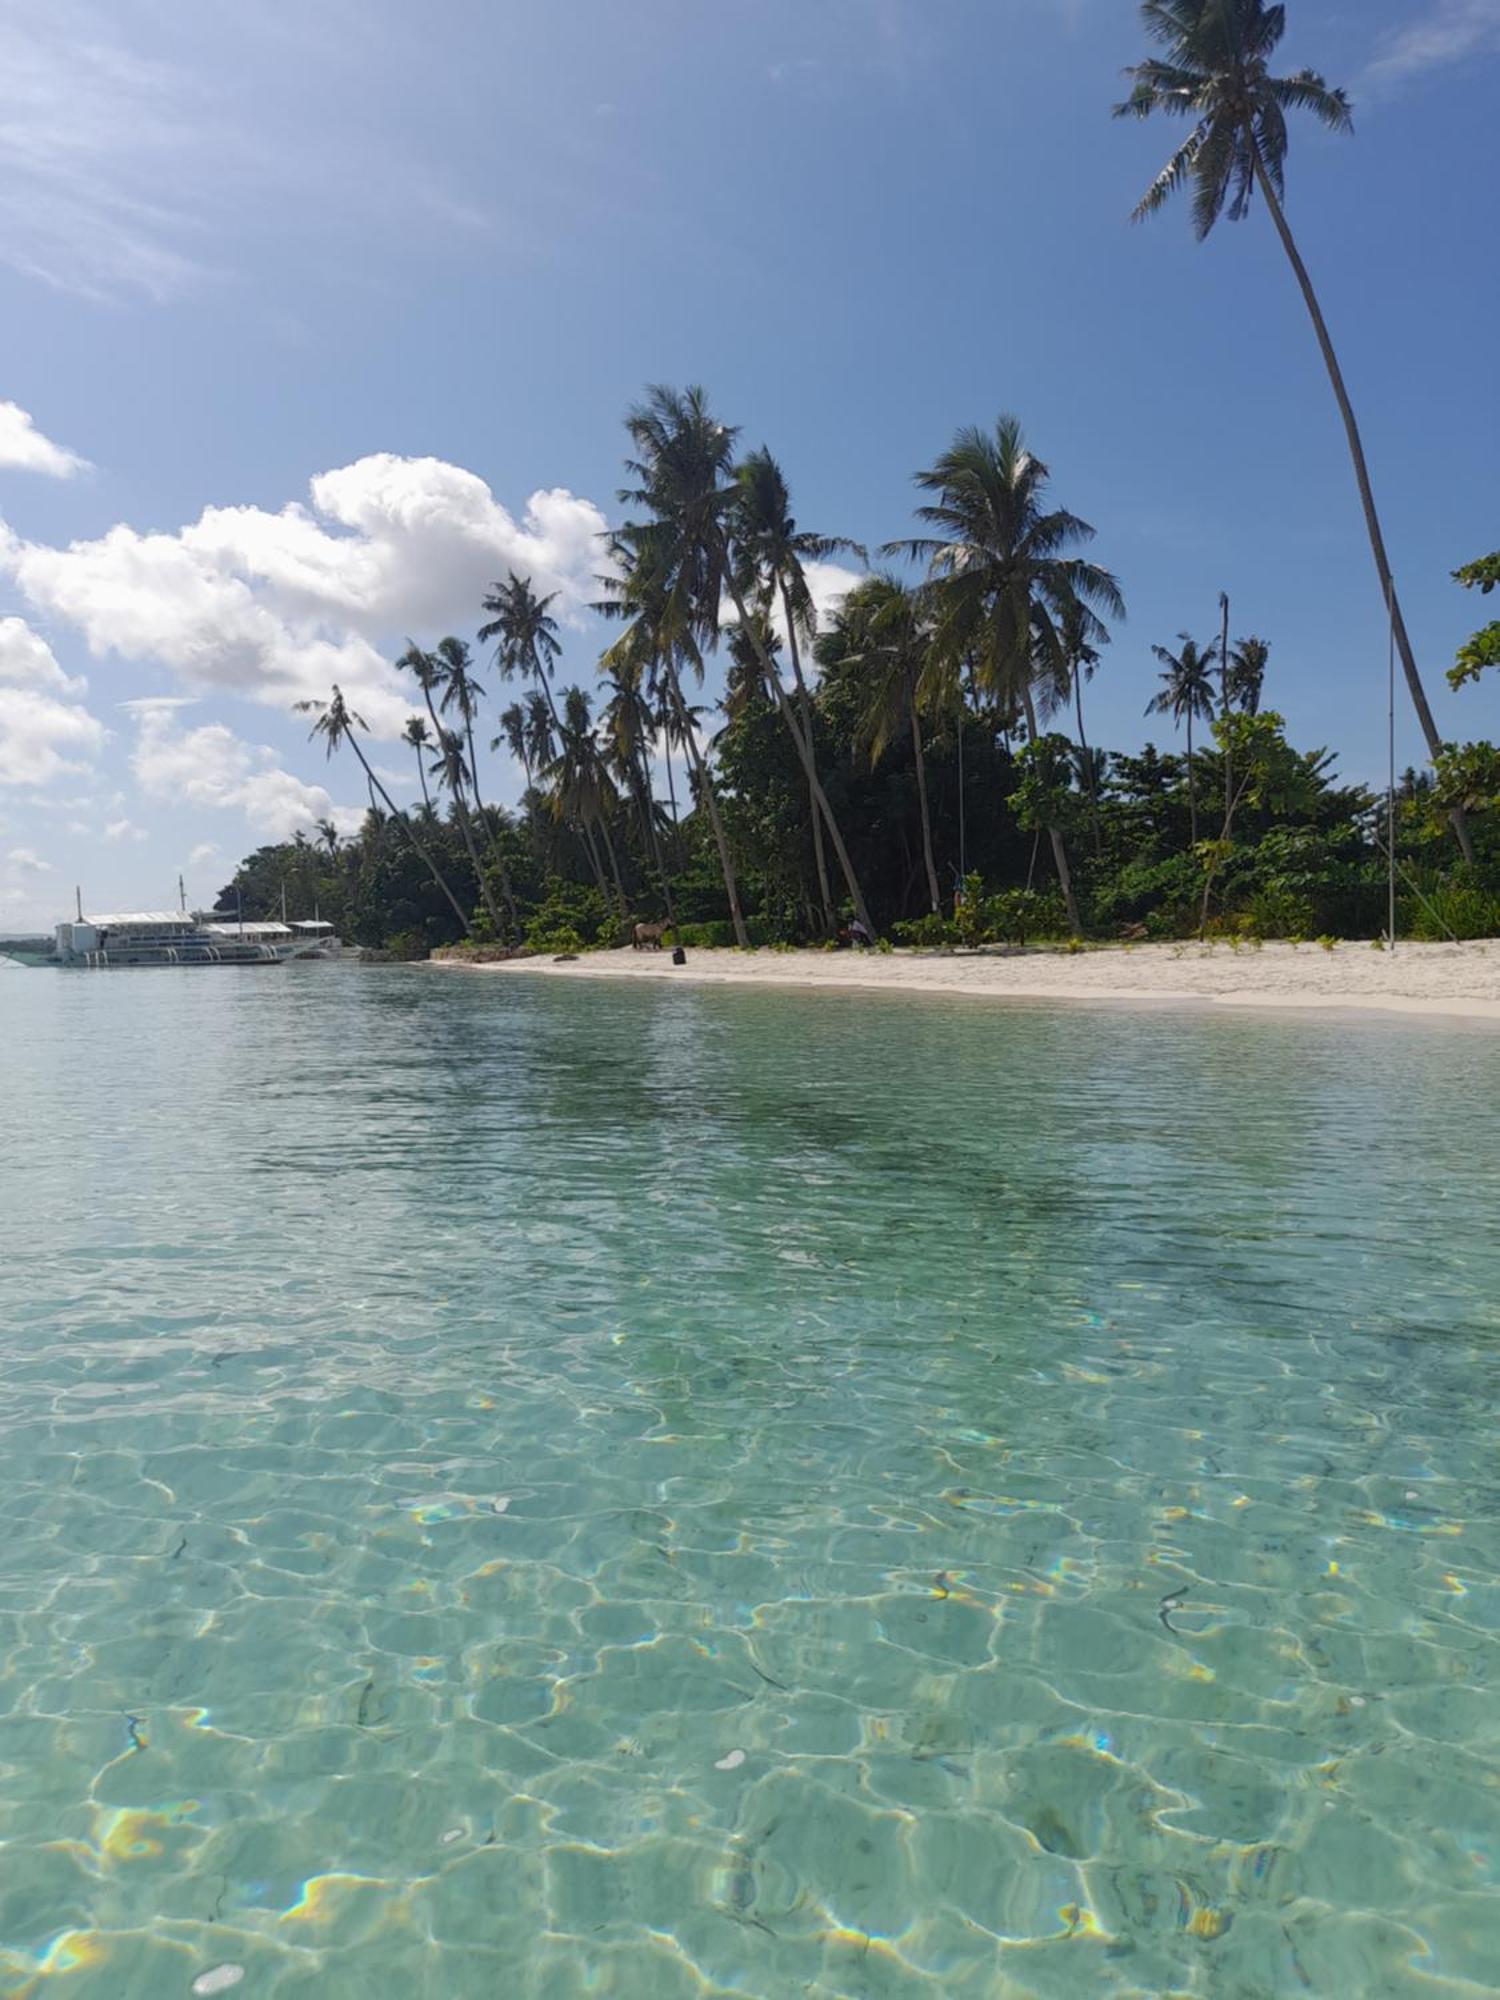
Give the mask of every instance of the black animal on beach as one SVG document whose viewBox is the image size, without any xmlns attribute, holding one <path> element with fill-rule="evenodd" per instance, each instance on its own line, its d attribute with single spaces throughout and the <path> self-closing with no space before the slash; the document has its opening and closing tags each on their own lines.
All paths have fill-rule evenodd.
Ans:
<svg viewBox="0 0 1500 2000">
<path fill-rule="evenodd" d="M 668 921 L 654 923 L 636 922 L 633 931 L 633 948 L 638 950 L 648 948 L 659 951 L 662 947 L 663 938 L 671 926 Z"/>
</svg>

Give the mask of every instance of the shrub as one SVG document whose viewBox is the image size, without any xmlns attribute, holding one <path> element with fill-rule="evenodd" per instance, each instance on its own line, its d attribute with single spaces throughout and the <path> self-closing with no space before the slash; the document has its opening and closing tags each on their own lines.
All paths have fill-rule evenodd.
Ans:
<svg viewBox="0 0 1500 2000">
<path fill-rule="evenodd" d="M 1478 885 L 1451 882 L 1438 885 L 1426 897 L 1425 902 L 1415 902 L 1408 912 L 1409 934 L 1418 941 L 1446 941 L 1452 936 L 1464 941 L 1500 936 L 1500 897 Z"/>
</svg>

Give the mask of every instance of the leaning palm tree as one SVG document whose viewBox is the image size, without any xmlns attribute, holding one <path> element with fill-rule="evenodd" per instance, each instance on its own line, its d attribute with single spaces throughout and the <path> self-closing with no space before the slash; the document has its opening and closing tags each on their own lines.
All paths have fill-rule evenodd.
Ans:
<svg viewBox="0 0 1500 2000">
<path fill-rule="evenodd" d="M 656 804 L 652 792 L 649 755 L 653 729 L 652 708 L 642 688 L 642 671 L 638 664 L 632 669 L 603 673 L 610 695 L 600 717 L 604 737 L 603 762 L 611 778 L 621 780 L 635 803 L 645 850 L 654 867 L 669 920 L 674 914 L 672 895 L 661 846 Z"/>
<path fill-rule="evenodd" d="M 936 677 L 929 672 L 932 628 L 920 595 L 889 575 L 875 575 L 858 584 L 845 598 L 836 617 L 825 657 L 840 656 L 859 675 L 856 740 L 874 770 L 898 736 L 909 735 L 915 771 L 923 857 L 931 913 L 939 913 L 942 898 L 935 863 L 921 713 L 932 702 Z"/>
<path fill-rule="evenodd" d="M 686 750 L 698 799 L 706 811 L 719 858 L 735 939 L 742 949 L 749 944 L 732 857 L 716 791 L 681 682 L 684 668 L 703 681 L 705 649 L 717 644 L 722 577 L 718 522 L 733 496 L 725 471 L 726 432 L 708 414 L 698 391 L 683 399 L 659 389 L 647 405 L 631 412 L 626 426 L 641 457 L 626 463 L 638 484 L 621 492 L 623 501 L 640 507 L 646 517 L 616 529 L 607 545 L 612 568 L 600 581 L 606 594 L 598 610 L 630 622 L 601 662 L 608 672 L 619 666 L 654 674 L 660 687 L 668 731 Z"/>
<path fill-rule="evenodd" d="M 441 681 L 440 711 L 456 710 L 461 719 L 468 760 L 468 775 L 476 810 L 487 839 L 490 854 L 500 878 L 503 895 L 512 924 L 518 924 L 518 913 L 509 868 L 497 829 L 484 802 L 480 789 L 474 726 L 483 690 L 471 670 L 471 657 L 466 643 L 450 635 L 439 642 L 434 654 Z"/>
<path fill-rule="evenodd" d="M 407 647 L 395 662 L 398 669 L 412 674 L 421 690 L 432 726 L 435 754 L 428 768 L 448 786 L 455 816 L 479 886 L 481 896 L 497 937 L 504 935 L 505 925 L 479 858 L 467 802 L 467 766 L 461 753 L 455 762 L 447 739 L 455 734 L 441 723 L 435 698 L 445 689 L 446 664 L 408 639 Z M 463 737 L 455 738 L 462 753 Z"/>
<path fill-rule="evenodd" d="M 1212 719 L 1216 705 L 1211 669 L 1217 651 L 1212 647 L 1201 648 L 1187 633 L 1180 633 L 1178 655 L 1159 645 L 1152 646 L 1153 654 L 1163 666 L 1161 690 L 1147 706 L 1146 714 L 1170 714 L 1179 726 L 1186 721 L 1187 741 L 1187 768 L 1190 814 L 1190 845 L 1196 847 L 1199 838 L 1193 734 L 1194 719 Z"/>
<path fill-rule="evenodd" d="M 338 685 L 334 684 L 328 701 L 308 700 L 295 704 L 296 711 L 316 717 L 310 735 L 324 738 L 326 755 L 330 757 L 345 742 L 351 748 L 365 773 L 371 791 L 379 796 L 390 818 L 398 823 L 457 917 L 467 935 L 474 936 L 472 923 L 426 846 L 416 833 L 407 817 L 399 811 L 367 759 L 359 741 L 359 732 L 365 732 L 368 726 L 360 716 L 348 707 Z"/>
<path fill-rule="evenodd" d="M 532 781 L 531 765 L 527 737 L 525 712 L 519 703 L 511 703 L 499 716 L 499 733 L 491 739 L 490 748 L 492 753 L 505 749 L 522 766 L 528 792 Z"/>
<path fill-rule="evenodd" d="M 1001 416 L 992 434 L 975 427 L 962 429 L 932 467 L 916 475 L 918 486 L 935 497 L 916 512 L 931 533 L 889 546 L 889 551 L 926 559 L 934 617 L 934 664 L 950 676 L 967 668 L 980 690 L 1000 709 L 1020 708 L 1030 743 L 1039 740 L 1037 692 L 1054 701 L 1065 674 L 1061 622 L 1075 600 L 1123 618 L 1124 602 L 1114 577 L 1075 552 L 1094 538 L 1091 525 L 1066 511 L 1045 506 L 1049 469 L 1028 450 L 1020 424 L 1014 416 Z M 1081 922 L 1063 835 L 1054 819 L 1046 826 L 1071 929 L 1081 935 Z"/>
<path fill-rule="evenodd" d="M 1258 714 L 1270 650 L 1269 643 L 1255 636 L 1240 640 L 1230 653 L 1226 681 L 1226 699 L 1229 706 L 1251 715 Z"/>
<path fill-rule="evenodd" d="M 817 614 L 804 565 L 848 553 L 866 561 L 864 547 L 846 538 L 820 535 L 800 528 L 791 513 L 790 496 L 783 472 L 767 448 L 763 447 L 743 459 L 736 473 L 741 495 L 734 523 L 745 591 L 760 598 L 763 613 L 774 599 L 783 617 L 796 697 L 795 708 L 783 700 L 778 706 L 795 739 L 800 728 L 799 757 L 806 768 L 815 859 L 825 924 L 832 931 L 834 914 L 822 837 L 826 799 L 821 804 L 813 741 L 814 709 L 802 667 L 802 645 L 816 639 Z M 830 811 L 827 820 L 835 842 L 842 845 Z"/>
<path fill-rule="evenodd" d="M 483 609 L 492 616 L 477 632 L 480 644 L 496 641 L 496 667 L 505 681 L 517 676 L 534 681 L 547 703 L 554 729 L 559 726 L 559 717 L 551 687 L 551 676 L 561 651 L 557 623 L 549 609 L 556 600 L 556 593 L 540 598 L 532 589 L 530 577 L 522 578 L 511 572 L 503 582 L 496 582 L 482 600 Z"/>
<path fill-rule="evenodd" d="M 740 512 L 744 499 L 733 462 L 735 432 L 714 418 L 699 387 L 680 392 L 658 386 L 627 416 L 627 428 L 638 456 L 626 464 L 637 484 L 622 491 L 622 502 L 645 509 L 647 518 L 627 529 L 636 561 L 655 577 L 666 635 L 671 643 L 689 643 L 701 652 L 718 642 L 723 597 L 728 594 L 738 623 L 759 655 L 766 683 L 793 738 L 805 778 L 827 826 L 858 919 L 868 932 L 872 929 L 863 894 L 803 736 L 769 652 L 760 639 L 748 588 L 752 573 L 764 584 L 766 572 L 755 547 L 740 548 L 746 538 Z"/>
<path fill-rule="evenodd" d="M 433 809 L 428 783 L 424 755 L 432 746 L 432 738 L 422 717 L 414 715 L 408 719 L 402 733 L 402 740 L 412 748 L 415 754 L 424 805 L 429 815 Z"/>
<path fill-rule="evenodd" d="M 1417 666 L 1394 584 L 1359 427 L 1319 301 L 1286 217 L 1284 169 L 1288 149 L 1287 110 L 1308 110 L 1329 130 L 1345 134 L 1353 129 L 1349 100 L 1311 69 L 1275 78 L 1267 67 L 1285 31 L 1285 7 L 1262 0 L 1141 0 L 1143 28 L 1166 52 L 1126 70 L 1135 88 L 1116 116 L 1145 118 L 1156 112 L 1193 120 L 1193 128 L 1141 200 L 1134 213 L 1139 220 L 1164 207 L 1174 194 L 1191 185 L 1194 226 L 1199 240 L 1206 238 L 1223 215 L 1236 222 L 1248 216 L 1256 189 L 1261 193 L 1306 305 L 1342 419 L 1379 579 L 1410 694 L 1431 755 L 1436 758 L 1441 740 Z M 1465 860 L 1474 859 L 1464 813 L 1455 806 L 1451 820 Z"/>
<path fill-rule="evenodd" d="M 617 795 L 603 762 L 593 727 L 590 699 L 580 687 L 564 689 L 556 757 L 540 775 L 548 787 L 553 816 L 579 827 L 602 895 L 609 900 L 609 883 L 600 860 L 595 834 L 608 859 L 619 916 L 625 920 L 626 904 L 616 851 L 609 827 L 609 815 L 617 803 Z"/>
</svg>

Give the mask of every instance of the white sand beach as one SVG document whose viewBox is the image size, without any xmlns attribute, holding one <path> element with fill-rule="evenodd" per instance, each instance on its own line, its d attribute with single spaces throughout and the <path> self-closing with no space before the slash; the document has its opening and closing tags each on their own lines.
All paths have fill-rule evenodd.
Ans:
<svg viewBox="0 0 1500 2000">
<path fill-rule="evenodd" d="M 508 976 L 574 979 L 604 977 L 689 983 L 842 988 L 965 995 L 978 998 L 1098 1003 L 1196 1003 L 1254 1008 L 1362 1010 L 1500 1021 L 1500 940 L 1474 943 L 1400 945 L 1394 955 L 1359 943 L 1240 946 L 1163 943 L 1092 948 L 1076 953 L 1042 950 L 943 955 L 868 952 L 689 950 L 685 967 L 674 967 L 670 953 L 624 950 L 588 953 L 565 963 L 542 957 L 468 967 L 451 960 L 447 966 Z"/>
</svg>

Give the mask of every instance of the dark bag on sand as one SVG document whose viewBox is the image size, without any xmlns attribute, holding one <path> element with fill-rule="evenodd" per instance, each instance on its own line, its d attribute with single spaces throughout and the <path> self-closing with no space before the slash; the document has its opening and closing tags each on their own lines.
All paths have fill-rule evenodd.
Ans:
<svg viewBox="0 0 1500 2000">
<path fill-rule="evenodd" d="M 674 966 L 684 966 L 686 962 L 686 954 L 683 947 L 675 946 L 672 953 L 672 962 Z"/>
</svg>

